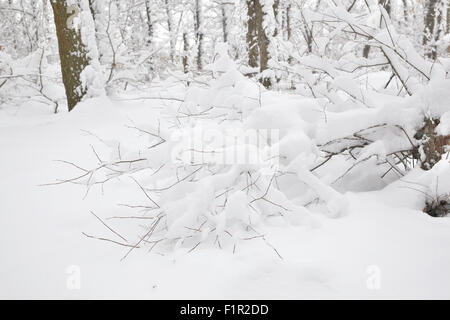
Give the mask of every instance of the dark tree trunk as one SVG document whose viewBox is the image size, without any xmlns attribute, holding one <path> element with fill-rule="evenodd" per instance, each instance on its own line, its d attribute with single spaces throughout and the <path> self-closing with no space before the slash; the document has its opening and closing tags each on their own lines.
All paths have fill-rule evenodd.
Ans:
<svg viewBox="0 0 450 320">
<path fill-rule="evenodd" d="M 175 43 L 173 35 L 172 17 L 169 0 L 165 0 L 165 9 L 167 17 L 167 25 L 170 39 L 169 40 L 170 49 L 169 56 L 170 62 L 172 62 L 173 64 L 174 58 Z"/>
<path fill-rule="evenodd" d="M 274 33 L 273 36 L 275 37 L 277 36 L 279 31 L 278 30 L 280 26 L 279 25 L 279 10 L 280 0 L 274 0 L 273 4 L 273 8 L 274 16 L 276 24 L 274 29 Z"/>
<path fill-rule="evenodd" d="M 247 32 L 247 40 L 249 64 L 250 67 L 255 68 L 259 66 L 259 72 L 261 73 L 268 68 L 269 52 L 269 40 L 263 27 L 264 13 L 262 6 L 259 0 L 247 0 L 248 19 Z M 261 77 L 261 82 L 266 88 L 271 86 L 270 78 Z"/>
<path fill-rule="evenodd" d="M 183 53 L 182 60 L 184 74 L 188 72 L 188 53 L 189 47 L 187 38 L 187 34 L 185 31 L 183 34 Z"/>
<path fill-rule="evenodd" d="M 269 53 L 269 40 L 263 26 L 264 17 L 265 15 L 261 4 L 259 0 L 255 0 L 256 15 L 256 19 L 258 30 L 258 41 L 260 64 L 259 63 L 260 69 L 260 73 L 262 73 L 268 69 Z M 271 82 L 270 78 L 261 76 L 261 83 L 267 88 L 271 87 Z"/>
<path fill-rule="evenodd" d="M 286 9 L 286 33 L 287 41 L 290 41 L 292 33 L 291 26 L 291 4 L 289 4 Z M 288 58 L 288 64 L 292 63 L 292 57 L 290 54 Z"/>
<path fill-rule="evenodd" d="M 426 0 L 425 5 L 424 26 L 425 26 L 423 39 L 423 43 L 426 48 L 425 54 L 429 59 L 436 60 L 437 56 L 437 51 L 436 42 L 439 38 L 439 26 L 441 22 L 443 13 L 440 0 Z"/>
<path fill-rule="evenodd" d="M 291 17 L 291 6 L 290 3 L 286 9 L 286 32 L 287 40 L 289 41 L 291 38 Z"/>
<path fill-rule="evenodd" d="M 147 43 L 150 45 L 152 43 L 153 35 L 153 26 L 151 16 L 150 0 L 145 0 L 145 4 L 147 21 L 148 35 L 148 39 Z"/>
<path fill-rule="evenodd" d="M 421 141 L 422 153 L 418 149 L 414 151 L 416 159 L 421 159 L 421 168 L 425 170 L 429 170 L 441 159 L 443 154 L 448 150 L 446 150 L 450 145 L 450 135 L 444 136 L 437 135 L 435 128 L 439 125 L 440 121 L 439 119 L 431 119 L 427 118 L 424 122 L 424 126 L 417 132 L 414 138 Z"/>
<path fill-rule="evenodd" d="M 79 30 L 68 27 L 68 19 L 72 14 L 67 6 L 66 1 L 62 0 L 52 0 L 51 3 L 54 15 L 54 19 L 56 28 L 61 66 L 62 77 L 65 89 L 69 111 L 71 111 L 86 93 L 86 88 L 83 88 L 80 78 L 81 73 L 89 63 L 89 59 L 87 58 L 84 44 L 83 44 Z"/>
<path fill-rule="evenodd" d="M 447 13 L 446 11 L 447 16 L 446 21 L 447 19 L 446 32 L 446 33 L 450 33 L 450 3 L 447 8 Z"/>
<path fill-rule="evenodd" d="M 247 23 L 247 34 L 246 36 L 248 52 L 248 63 L 250 67 L 255 68 L 259 66 L 258 59 L 259 55 L 258 44 L 258 30 L 256 16 L 256 9 L 255 0 L 247 0 L 247 12 L 248 16 Z"/>
<path fill-rule="evenodd" d="M 406 22 L 407 22 L 411 19 L 409 19 L 408 10 L 408 5 L 407 0 L 402 0 L 403 8 L 403 13 L 405 21 Z"/>
<path fill-rule="evenodd" d="M 88 0 L 89 4 L 89 7 L 92 17 L 94 20 L 94 22 L 96 18 L 95 1 L 96 0 Z"/>
<path fill-rule="evenodd" d="M 226 42 L 227 42 L 228 38 L 228 25 L 227 27 L 228 21 L 226 11 L 226 7 L 225 9 L 226 4 L 222 3 L 221 6 L 222 24 L 223 41 Z"/>
<path fill-rule="evenodd" d="M 203 49 L 203 41 L 202 20 L 202 5 L 201 0 L 195 0 L 195 31 L 197 47 L 197 67 L 198 71 L 201 71 L 203 67 L 202 63 Z"/>
</svg>

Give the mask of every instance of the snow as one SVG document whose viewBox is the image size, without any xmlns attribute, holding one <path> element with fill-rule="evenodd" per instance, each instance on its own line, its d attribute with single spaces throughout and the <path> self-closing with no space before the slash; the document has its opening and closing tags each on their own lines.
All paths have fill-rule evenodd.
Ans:
<svg viewBox="0 0 450 320">
<path fill-rule="evenodd" d="M 445 136 L 446 135 L 450 135 L 450 111 L 446 111 L 441 117 L 441 119 L 440 123 L 436 128 L 436 132 L 441 135 Z"/>
<path fill-rule="evenodd" d="M 73 161 L 82 166 L 89 166 L 96 161 L 90 145 L 106 158 L 110 149 L 99 142 L 99 137 L 113 147 L 119 139 L 124 150 L 130 145 L 144 145 L 149 142 L 126 125 L 132 123 L 156 123 L 156 119 L 162 119 L 161 132 L 167 125 L 161 112 L 175 106 L 176 102 L 153 100 L 114 101 L 102 96 L 82 102 L 72 113 L 48 114 L 48 110 L 31 105 L 0 110 L 0 164 L 4 169 L 0 183 L 0 298 L 150 298 L 220 299 L 263 298 L 279 299 L 314 298 L 449 298 L 450 272 L 450 222 L 448 218 L 435 219 L 422 212 L 424 194 L 411 188 L 410 180 L 430 187 L 430 194 L 437 174 L 441 177 L 440 191 L 448 192 L 449 163 L 440 162 L 435 171 L 424 172 L 416 168 L 405 177 L 378 191 L 338 193 L 304 168 L 308 162 L 291 163 L 300 179 L 327 201 L 328 210 L 323 211 L 318 207 L 308 210 L 301 206 L 287 219 L 272 217 L 257 225 L 264 236 L 235 242 L 222 248 L 202 244 L 190 252 L 180 243 L 173 251 L 163 252 L 136 249 L 125 260 L 119 261 L 129 249 L 101 241 L 87 238 L 82 233 L 109 236 L 108 231 L 91 215 L 91 210 L 104 219 L 125 212 L 117 203 L 137 203 L 144 198 L 132 181 L 112 182 L 104 186 L 104 190 L 93 188 L 86 197 L 82 187 L 75 185 L 39 186 L 72 175 L 76 170 L 53 160 Z M 268 111 L 273 100 L 281 111 L 285 108 L 301 119 L 291 130 L 306 130 L 305 120 L 314 115 L 307 109 L 315 106 L 308 100 L 297 100 L 298 112 L 293 112 L 294 97 L 265 93 Z M 229 204 L 221 215 L 215 217 L 218 228 L 223 230 L 227 219 L 236 219 L 252 212 L 243 204 L 247 195 L 239 190 L 228 198 Z M 173 203 L 175 209 L 193 213 L 208 205 L 214 188 L 205 181 L 203 188 L 191 191 L 192 211 Z M 80 273 L 80 289 L 71 289 L 67 284 L 74 270 Z M 124 221 L 106 220 L 115 228 L 125 232 L 128 227 Z M 308 145 L 306 136 L 298 141 L 287 135 L 288 142 Z M 247 123 L 257 126 L 256 110 Z M 284 204 L 288 200 L 274 194 L 272 199 Z M 379 287 L 371 285 L 373 276 L 379 276 Z M 381 146 L 374 146 L 370 153 L 379 153 Z"/>
<path fill-rule="evenodd" d="M 29 47 L 14 37 L 14 49 L 0 52 L 0 159 L 0 298 L 114 298 L 185 299 L 410 298 L 450 298 L 450 223 L 447 203 L 450 192 L 450 166 L 448 146 L 435 146 L 441 160 L 429 159 L 433 136 L 423 128 L 425 120 L 439 121 L 435 130 L 445 143 L 450 130 L 449 59 L 441 55 L 447 36 L 438 44 L 438 58 L 432 63 L 421 55 L 431 45 L 421 46 L 405 29 L 394 12 L 389 15 L 376 1 L 349 7 L 341 2 L 318 4 L 314 12 L 310 3 L 292 7 L 293 38 L 286 40 L 282 25 L 275 31 L 274 0 L 262 1 L 265 18 L 261 21 L 269 42 L 270 61 L 268 70 L 247 67 L 244 23 L 248 19 L 245 2 L 239 2 L 228 14 L 229 43 L 219 42 L 218 16 L 207 10 L 200 29 L 206 36 L 201 71 L 195 69 L 196 51 L 192 45 L 193 16 L 183 15 L 189 7 L 171 5 L 147 8 L 153 17 L 140 18 L 140 4 L 130 7 L 124 2 L 105 3 L 97 0 L 93 19 L 87 0 L 69 1 L 80 6 L 75 18 L 91 64 L 78 76 L 88 92 L 72 112 L 67 113 L 55 43 L 46 32 L 46 20 Z M 257 79 L 271 77 L 271 89 L 266 89 Z M 365 45 L 372 46 L 368 58 L 360 56 Z M 146 19 L 157 22 L 152 36 Z M 304 43 L 310 31 L 313 43 Z M 287 7 L 279 7 L 283 16 Z"/>
</svg>

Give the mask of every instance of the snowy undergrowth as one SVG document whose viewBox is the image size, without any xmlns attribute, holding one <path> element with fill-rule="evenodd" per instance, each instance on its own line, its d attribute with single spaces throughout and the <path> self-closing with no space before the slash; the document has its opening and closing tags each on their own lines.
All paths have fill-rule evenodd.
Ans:
<svg viewBox="0 0 450 320">
<path fill-rule="evenodd" d="M 218 45 L 215 63 L 209 66 L 213 79 L 196 79 L 186 89 L 182 75 L 175 75 L 160 84 L 163 90 L 153 89 L 152 95 L 139 93 L 115 97 L 118 101 L 160 101 L 164 105 L 157 118 L 131 122 L 127 126 L 146 139 L 140 145 L 119 140 L 104 140 L 99 136 L 100 144 L 107 148 L 101 153 L 92 148 L 98 161 L 97 166 L 82 166 L 72 163 L 81 174 L 57 183 L 76 183 L 86 185 L 88 193 L 95 186 L 103 187 L 108 183 L 119 183 L 127 189 L 139 193 L 146 202 L 123 203 L 114 218 L 117 222 L 109 238 L 90 233 L 84 235 L 128 247 L 124 259 L 135 249 L 143 247 L 161 253 L 177 249 L 183 252 L 191 252 L 199 247 L 215 247 L 234 252 L 241 242 L 261 238 L 278 257 L 283 257 L 264 232 L 267 225 L 302 225 L 313 228 L 320 226 L 320 215 L 336 218 L 348 214 L 351 200 L 346 193 L 397 187 L 411 189 L 416 195 L 417 203 L 404 203 L 406 207 L 421 211 L 428 199 L 449 193 L 450 187 L 447 182 L 450 175 L 448 160 L 444 159 L 431 170 L 426 172 L 394 158 L 400 152 L 413 148 L 417 143 L 412 137 L 422 121 L 424 111 L 440 115 L 448 111 L 448 102 L 442 97 L 449 80 L 441 79 L 430 83 L 415 95 L 405 98 L 384 96 L 384 103 L 372 108 L 355 107 L 348 110 L 324 110 L 322 99 L 266 91 L 257 83 L 243 76 L 229 57 L 225 45 Z M 230 135 L 230 131 L 239 133 L 248 132 L 267 133 L 270 129 L 277 134 L 264 145 Z M 236 149 L 264 157 L 255 161 L 244 159 L 223 162 L 220 156 L 235 155 Z M 447 133 L 448 125 L 444 116 L 438 129 Z M 74 112 L 82 113 L 85 106 Z M 105 220 L 96 215 L 105 226 Z"/>
<path fill-rule="evenodd" d="M 425 194 L 413 189 L 425 190 L 433 196 L 435 176 L 416 168 L 408 177 L 378 191 L 345 193 L 349 206 L 345 216 L 333 220 L 321 214 L 324 210 L 308 206 L 316 219 L 314 226 L 288 224 L 281 216 L 264 219 L 259 229 L 282 256 L 283 260 L 260 238 L 241 240 L 233 255 L 231 246 L 220 248 L 205 243 L 189 254 L 184 254 L 192 247 L 186 246 L 163 256 L 154 253 L 166 253 L 157 245 L 150 255 L 145 248 L 136 249 L 120 264 L 117 260 L 130 249 L 110 243 L 87 238 L 80 233 L 122 241 L 90 214 L 90 210 L 131 243 L 138 240 L 135 234 L 143 234 L 151 221 L 131 219 L 110 219 L 115 216 L 141 216 L 139 210 L 116 204 L 143 204 L 147 199 L 135 182 L 125 176 L 103 185 L 92 188 L 85 200 L 83 187 L 67 184 L 48 187 L 37 186 L 56 178 L 75 176 L 78 170 L 52 161 L 58 159 L 70 160 L 84 167 L 94 166 L 97 158 L 90 148 L 91 143 L 101 158 L 107 159 L 113 148 L 106 147 L 94 134 L 108 142 L 120 137 L 121 149 L 144 149 L 149 145 L 148 136 L 124 125 L 155 123 L 161 118 L 161 128 L 168 128 L 173 124 L 161 112 L 171 106 L 176 110 L 181 102 L 137 100 L 116 102 L 103 98 L 84 101 L 73 112 L 53 115 L 43 109 L 37 110 L 38 105 L 22 107 L 12 115 L 1 109 L 0 131 L 1 165 L 6 169 L 1 179 L 2 197 L 0 204 L 0 261 L 0 296 L 8 298 L 150 298 L 209 299 L 350 298 L 447 298 L 450 283 L 449 266 L 450 220 L 433 218 L 421 212 Z M 81 290 L 67 290 L 67 268 L 74 265 L 81 267 Z M 376 266 L 381 270 L 381 290 L 369 290 L 366 283 Z M 294 109 L 301 97 L 288 96 L 282 106 Z M 160 93 L 182 98 L 184 90 L 176 89 Z M 289 198 L 300 195 L 294 187 L 284 189 Z M 418 188 L 402 180 L 418 182 L 427 186 Z M 442 187 L 445 182 L 443 174 L 437 184 Z M 273 101 L 279 101 L 279 95 L 273 95 Z M 146 180 L 139 180 L 146 187 Z"/>
</svg>

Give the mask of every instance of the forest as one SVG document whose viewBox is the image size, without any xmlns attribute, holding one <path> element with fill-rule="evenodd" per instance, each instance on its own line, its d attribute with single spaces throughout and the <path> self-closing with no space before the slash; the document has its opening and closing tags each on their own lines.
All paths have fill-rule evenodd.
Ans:
<svg viewBox="0 0 450 320">
<path fill-rule="evenodd" d="M 0 176 L 0 298 L 23 298 L 278 299 L 345 299 L 450 298 L 450 139 L 450 1 L 444 0 L 0 0 L 0 164 L 3 170 Z"/>
</svg>

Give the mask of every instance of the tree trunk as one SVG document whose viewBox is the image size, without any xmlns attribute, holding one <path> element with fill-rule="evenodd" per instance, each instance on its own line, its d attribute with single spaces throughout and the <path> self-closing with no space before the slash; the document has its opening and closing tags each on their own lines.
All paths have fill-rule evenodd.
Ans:
<svg viewBox="0 0 450 320">
<path fill-rule="evenodd" d="M 187 37 L 187 33 L 185 32 L 183 32 L 183 53 L 182 60 L 184 74 L 188 72 L 188 53 L 189 47 Z"/>
<path fill-rule="evenodd" d="M 263 24 L 265 14 L 262 7 L 260 0 L 247 0 L 248 19 L 247 32 L 247 40 L 249 64 L 250 67 L 255 68 L 259 66 L 259 72 L 261 73 L 267 69 L 268 69 L 269 51 L 268 52 L 269 44 L 269 40 L 264 29 Z M 260 81 L 266 88 L 270 87 L 271 83 L 270 79 L 268 78 L 261 77 Z"/>
<path fill-rule="evenodd" d="M 277 37 L 277 36 L 279 32 L 278 30 L 280 26 L 279 19 L 279 10 L 280 0 L 274 0 L 273 5 L 273 10 L 275 21 L 275 26 L 274 30 L 273 37 Z"/>
<path fill-rule="evenodd" d="M 221 6 L 222 24 L 223 41 L 226 42 L 227 42 L 228 34 L 228 28 L 227 23 L 228 25 L 225 3 L 222 3 Z"/>
<path fill-rule="evenodd" d="M 441 23 L 442 17 L 442 9 L 440 0 L 426 0 L 425 2 L 424 27 L 423 45 L 425 46 L 425 54 L 429 59 L 436 60 L 437 56 L 437 51 L 436 42 L 439 38 L 439 27 Z"/>
<path fill-rule="evenodd" d="M 96 18 L 95 1 L 96 0 L 88 0 L 89 4 L 89 8 L 91 12 L 92 17 L 94 20 L 95 22 Z"/>
<path fill-rule="evenodd" d="M 265 14 L 261 5 L 260 0 L 255 0 L 256 15 L 256 19 L 258 30 L 258 41 L 260 64 L 259 63 L 260 69 L 260 73 L 262 73 L 268 69 L 269 53 L 269 40 L 263 26 L 264 18 Z M 261 83 L 268 89 L 271 85 L 271 80 L 267 77 L 261 76 Z"/>
<path fill-rule="evenodd" d="M 287 41 L 290 41 L 291 39 L 292 30 L 291 29 L 291 4 L 289 4 L 286 9 L 286 33 Z M 288 58 L 288 63 L 291 64 L 292 62 L 292 57 L 290 54 Z"/>
<path fill-rule="evenodd" d="M 251 68 L 255 68 L 259 66 L 258 59 L 259 55 L 258 44 L 258 30 L 256 16 L 256 7 L 255 0 L 247 0 L 247 11 L 248 15 L 247 24 L 247 34 L 246 36 L 248 52 L 248 63 Z"/>
<path fill-rule="evenodd" d="M 153 36 L 153 26 L 151 17 L 150 0 L 145 0 L 145 5 L 147 21 L 148 34 L 148 38 L 147 43 L 149 46 L 152 42 Z"/>
<path fill-rule="evenodd" d="M 65 89 L 69 111 L 71 111 L 86 93 L 86 89 L 82 85 L 80 78 L 81 73 L 89 63 L 85 47 L 82 41 L 80 31 L 70 26 L 69 19 L 73 14 L 73 9 L 69 8 L 65 0 L 52 0 L 51 3 L 53 11 L 61 63 L 61 67 L 62 77 Z"/>
<path fill-rule="evenodd" d="M 174 58 L 175 43 L 174 39 L 173 30 L 172 16 L 170 8 L 169 0 L 165 0 L 165 9 L 167 17 L 167 24 L 169 35 L 169 39 L 170 49 L 169 56 L 170 62 L 172 62 L 173 64 Z"/>
<path fill-rule="evenodd" d="M 450 33 L 450 3 L 448 4 L 447 5 L 447 11 L 446 13 L 447 15 L 446 22 L 447 20 L 446 31 L 447 34 Z"/>
<path fill-rule="evenodd" d="M 286 10 L 286 30 L 287 40 L 290 41 L 292 32 L 291 27 L 291 5 L 289 4 Z"/>
<path fill-rule="evenodd" d="M 407 0 L 402 0 L 403 8 L 403 15 L 406 23 L 408 23 L 410 19 L 408 13 L 408 5 Z"/>
<path fill-rule="evenodd" d="M 203 45 L 203 41 L 202 20 L 202 5 L 201 0 L 195 0 L 195 32 L 197 48 L 197 67 L 198 71 L 201 71 L 203 66 L 202 65 Z"/>
</svg>

